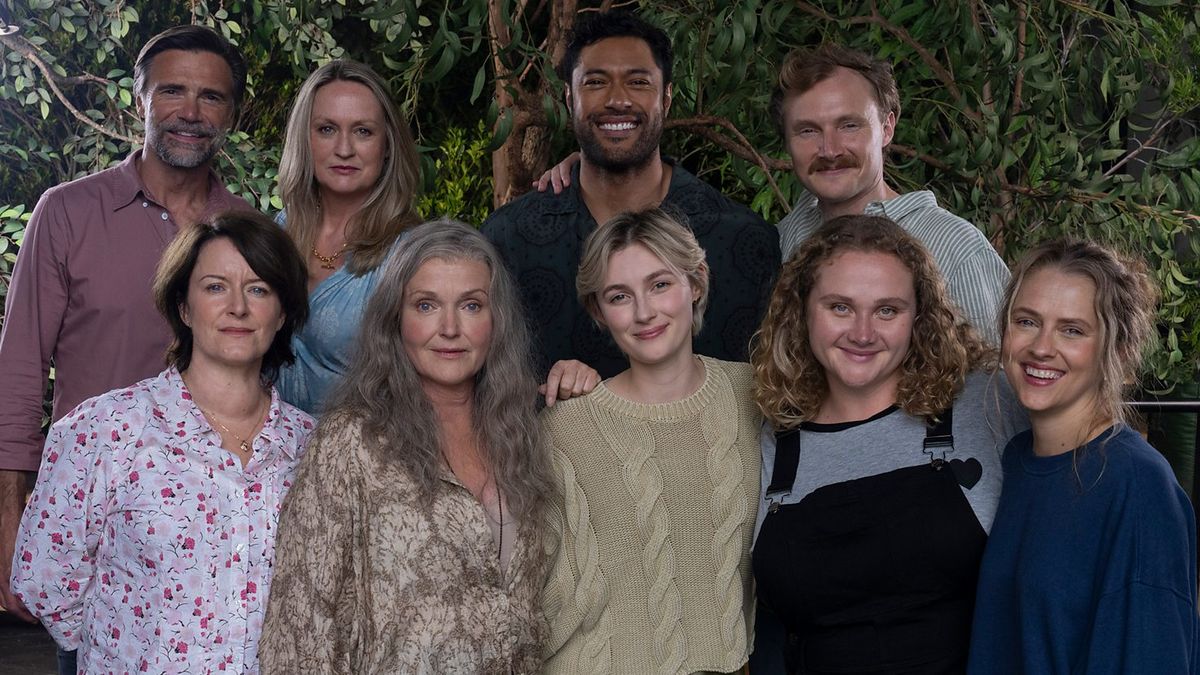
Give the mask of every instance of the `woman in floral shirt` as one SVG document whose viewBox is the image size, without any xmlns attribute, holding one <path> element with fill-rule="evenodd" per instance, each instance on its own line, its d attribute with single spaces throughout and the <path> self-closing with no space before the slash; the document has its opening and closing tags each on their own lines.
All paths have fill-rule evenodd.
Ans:
<svg viewBox="0 0 1200 675">
<path fill-rule="evenodd" d="M 11 587 L 64 649 L 78 649 L 80 672 L 257 672 L 257 644 L 270 578 L 278 512 L 314 423 L 308 415 L 279 400 L 270 384 L 279 367 L 291 360 L 290 337 L 307 316 L 305 264 L 284 232 L 262 216 L 238 213 L 217 217 L 182 233 L 165 252 L 154 285 L 156 303 L 175 333 L 166 371 L 155 377 L 86 401 L 52 426 L 35 490 L 22 518 Z"/>
</svg>

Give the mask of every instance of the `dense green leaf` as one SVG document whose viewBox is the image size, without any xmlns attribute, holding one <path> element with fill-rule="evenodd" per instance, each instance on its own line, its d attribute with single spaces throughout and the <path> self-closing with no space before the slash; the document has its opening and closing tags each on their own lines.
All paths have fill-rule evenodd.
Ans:
<svg viewBox="0 0 1200 675">
<path fill-rule="evenodd" d="M 893 142 L 920 154 L 890 153 L 887 178 L 899 190 L 932 189 L 945 206 L 987 230 L 1010 261 L 1044 238 L 1070 233 L 1143 251 L 1165 293 L 1159 315 L 1163 340 L 1151 357 L 1149 372 L 1168 383 L 1194 378 L 1200 358 L 1199 219 L 1200 167 L 1200 13 L 1186 2 L 1027 3 L 1024 38 L 1018 45 L 1018 4 L 993 0 L 970 3 L 850 0 L 797 3 L 762 0 L 641 0 L 641 12 L 670 35 L 676 51 L 672 117 L 714 116 L 728 121 L 765 157 L 787 157 L 766 110 L 783 56 L 790 47 L 836 40 L 893 62 L 904 110 Z M 536 143 L 508 155 L 513 169 L 534 174 L 574 147 L 558 78 L 541 73 L 560 46 L 549 43 L 549 20 L 568 3 L 558 0 L 522 4 L 497 0 L 511 41 L 498 40 L 490 27 L 487 0 L 435 3 L 412 0 L 196 0 L 185 3 L 32 0 L 12 4 L 24 38 L 56 76 L 73 112 L 52 95 L 42 73 L 20 54 L 0 45 L 0 154 L 16 161 L 0 163 L 0 201 L 32 204 L 48 186 L 118 163 L 142 130 L 133 113 L 131 66 L 141 44 L 164 27 L 197 20 L 229 35 L 246 55 L 252 89 L 238 133 L 231 135 L 219 168 L 234 190 L 266 210 L 282 208 L 274 184 L 288 108 L 305 76 L 318 64 L 342 56 L 367 62 L 388 80 L 422 147 L 422 211 L 478 222 L 493 205 L 492 152 L 528 137 L 513 133 L 517 110 L 540 126 Z M 772 172 L 781 200 L 761 169 L 700 136 L 677 129 L 664 135 L 664 152 L 774 223 L 802 192 L 789 170 Z M 5 245 L 0 261 L 12 256 L 28 211 L 0 218 Z M 496 62 L 512 70 L 511 79 L 497 83 Z M 828 22 L 803 9 L 809 5 L 840 19 Z M 515 107 L 500 108 L 495 91 L 511 96 Z M 581 0 L 576 11 L 594 11 L 600 0 Z M 105 134 L 79 122 L 78 115 L 97 123 Z M 1172 347 L 1166 327 L 1180 327 Z"/>
</svg>

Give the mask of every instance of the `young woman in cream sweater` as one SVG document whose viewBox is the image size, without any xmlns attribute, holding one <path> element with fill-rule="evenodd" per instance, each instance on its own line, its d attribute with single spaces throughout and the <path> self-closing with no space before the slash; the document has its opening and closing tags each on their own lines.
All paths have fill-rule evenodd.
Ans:
<svg viewBox="0 0 1200 675">
<path fill-rule="evenodd" d="M 543 412 L 561 493 L 549 516 L 558 542 L 542 603 L 550 629 L 546 673 L 733 672 L 745 664 L 752 644 L 753 608 L 749 551 L 758 502 L 760 415 L 752 402 L 750 366 L 694 355 L 691 340 L 700 327 L 709 285 L 704 253 L 689 229 L 659 209 L 619 215 L 593 231 L 586 241 L 576 284 L 580 300 L 629 360 L 629 369 L 601 383 L 587 396 L 559 403 Z"/>
</svg>

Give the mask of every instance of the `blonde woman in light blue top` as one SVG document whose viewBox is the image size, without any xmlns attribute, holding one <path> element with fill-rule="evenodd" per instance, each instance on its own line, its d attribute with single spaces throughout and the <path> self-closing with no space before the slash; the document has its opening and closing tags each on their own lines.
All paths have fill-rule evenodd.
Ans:
<svg viewBox="0 0 1200 675">
<path fill-rule="evenodd" d="M 378 266 L 359 276 L 349 271 L 352 254 L 343 254 L 347 262 L 311 289 L 309 297 L 311 320 L 293 336 L 292 347 L 296 362 L 280 371 L 277 387 L 284 400 L 312 414 L 318 413 L 327 395 L 345 372 L 353 358 L 362 314 L 377 284 L 384 265 Z M 281 212 L 275 220 L 286 228 L 286 212 Z M 392 249 L 400 249 L 402 236 L 397 239 Z"/>
<path fill-rule="evenodd" d="M 320 413 L 326 394 L 346 370 L 354 352 L 362 312 L 376 285 L 380 267 L 397 247 L 404 229 L 421 222 L 413 207 L 419 179 L 419 165 L 412 136 L 381 78 L 366 65 L 350 61 L 333 61 L 316 70 L 302 85 L 290 113 L 279 174 L 280 193 L 285 209 L 276 219 L 285 228 L 307 261 L 310 321 L 293 339 L 296 364 L 281 371 L 277 386 L 283 399 L 311 413 Z"/>
</svg>

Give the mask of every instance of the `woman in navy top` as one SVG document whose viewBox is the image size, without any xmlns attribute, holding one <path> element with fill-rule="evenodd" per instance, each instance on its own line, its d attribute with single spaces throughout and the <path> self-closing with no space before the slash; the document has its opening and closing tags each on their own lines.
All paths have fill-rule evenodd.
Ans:
<svg viewBox="0 0 1200 675">
<path fill-rule="evenodd" d="M 969 665 L 970 674 L 1115 673 L 1178 674 L 1197 673 L 1197 607 L 1196 529 L 1193 509 L 1164 458 L 1125 424 L 1121 401 L 1124 385 L 1136 381 L 1142 351 L 1152 333 L 1157 292 L 1143 265 L 1093 243 L 1057 241 L 1033 249 L 1018 266 L 1007 290 L 1002 317 L 1002 364 L 1009 382 L 1029 414 L 1033 429 L 1014 437 L 1004 454 L 1004 488 L 980 572 Z"/>
</svg>

